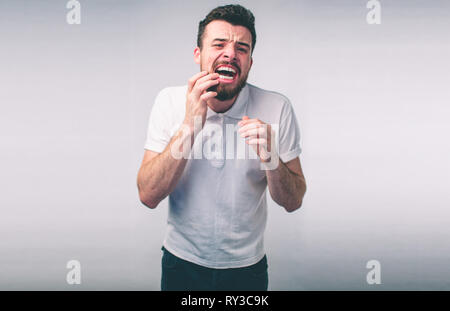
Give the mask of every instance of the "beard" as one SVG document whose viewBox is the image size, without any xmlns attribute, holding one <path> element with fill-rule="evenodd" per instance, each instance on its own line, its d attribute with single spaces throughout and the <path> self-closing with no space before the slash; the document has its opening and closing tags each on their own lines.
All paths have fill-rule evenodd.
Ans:
<svg viewBox="0 0 450 311">
<path fill-rule="evenodd" d="M 218 65 L 227 64 L 233 65 L 234 67 L 238 69 L 238 80 L 236 85 L 232 85 L 227 83 L 221 83 L 208 89 L 207 88 L 207 92 L 212 91 L 217 93 L 216 99 L 220 101 L 224 101 L 229 100 L 237 96 L 245 85 L 248 77 L 248 72 L 241 76 L 241 71 L 239 66 L 234 63 L 225 62 L 221 62 L 214 64 L 212 68 L 217 68 Z M 214 73 L 214 70 L 209 71 Z M 206 69 L 201 68 L 202 71 Z"/>
</svg>

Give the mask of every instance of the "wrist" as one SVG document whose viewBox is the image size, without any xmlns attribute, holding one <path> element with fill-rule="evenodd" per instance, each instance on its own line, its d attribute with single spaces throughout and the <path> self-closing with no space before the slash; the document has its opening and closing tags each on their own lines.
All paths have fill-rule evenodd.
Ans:
<svg viewBox="0 0 450 311">
<path fill-rule="evenodd" d="M 182 127 L 186 128 L 186 131 L 189 131 L 190 134 L 194 136 L 198 136 L 196 135 L 202 130 L 204 123 L 201 116 L 197 116 L 197 115 L 192 118 L 188 118 L 188 117 L 185 118 L 182 124 Z"/>
<path fill-rule="evenodd" d="M 268 171 L 275 170 L 279 167 L 280 161 L 280 160 L 279 156 L 277 152 L 272 152 L 268 158 L 263 160 L 264 159 L 261 159 L 260 168 L 263 170 Z"/>
</svg>

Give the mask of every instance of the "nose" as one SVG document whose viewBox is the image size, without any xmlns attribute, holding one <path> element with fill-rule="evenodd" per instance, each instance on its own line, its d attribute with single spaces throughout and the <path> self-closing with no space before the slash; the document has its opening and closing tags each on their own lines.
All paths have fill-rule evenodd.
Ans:
<svg viewBox="0 0 450 311">
<path fill-rule="evenodd" d="M 229 61 L 236 61 L 236 48 L 234 44 L 229 44 L 225 47 L 224 52 L 223 56 L 229 59 Z"/>
</svg>

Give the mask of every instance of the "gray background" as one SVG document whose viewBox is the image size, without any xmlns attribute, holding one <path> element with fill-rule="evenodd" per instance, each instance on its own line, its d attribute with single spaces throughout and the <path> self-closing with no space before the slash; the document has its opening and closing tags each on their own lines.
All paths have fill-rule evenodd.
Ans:
<svg viewBox="0 0 450 311">
<path fill-rule="evenodd" d="M 354 289 L 365 290 L 450 289 L 449 155 L 450 69 L 449 55 L 450 1 L 382 1 L 382 25 L 367 25 L 367 1 L 241 1 L 255 13 L 258 38 L 249 83 L 285 94 L 291 99 L 301 126 L 303 151 L 301 158 L 309 189 L 301 209 L 290 215 L 269 198 L 269 218 L 265 237 L 269 266 L 270 290 Z M 224 1 L 82 1 L 81 25 L 67 25 L 65 1 L 1 1 L 0 5 L 0 101 L 1 105 L 0 202 L 0 289 L 59 290 L 122 289 L 159 290 L 161 250 L 167 214 L 167 199 L 155 210 L 146 209 L 138 200 L 136 177 L 142 158 L 148 119 L 155 95 L 162 87 L 184 84 L 198 69 L 192 58 L 198 23 L 215 5 L 229 3 Z M 66 284 L 66 263 L 72 259 L 81 261 L 82 285 L 75 286 Z M 381 262 L 381 285 L 368 285 L 366 264 L 371 258 Z"/>
</svg>

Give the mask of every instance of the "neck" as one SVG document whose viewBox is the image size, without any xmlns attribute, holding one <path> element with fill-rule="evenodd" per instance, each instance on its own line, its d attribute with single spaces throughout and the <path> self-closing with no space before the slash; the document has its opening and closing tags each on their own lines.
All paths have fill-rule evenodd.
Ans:
<svg viewBox="0 0 450 311">
<path fill-rule="evenodd" d="M 217 113 L 222 113 L 227 111 L 231 108 L 235 101 L 237 97 L 237 94 L 236 96 L 229 100 L 224 101 L 220 101 L 216 99 L 212 98 L 213 99 L 208 100 L 207 104 L 211 109 Z"/>
</svg>

